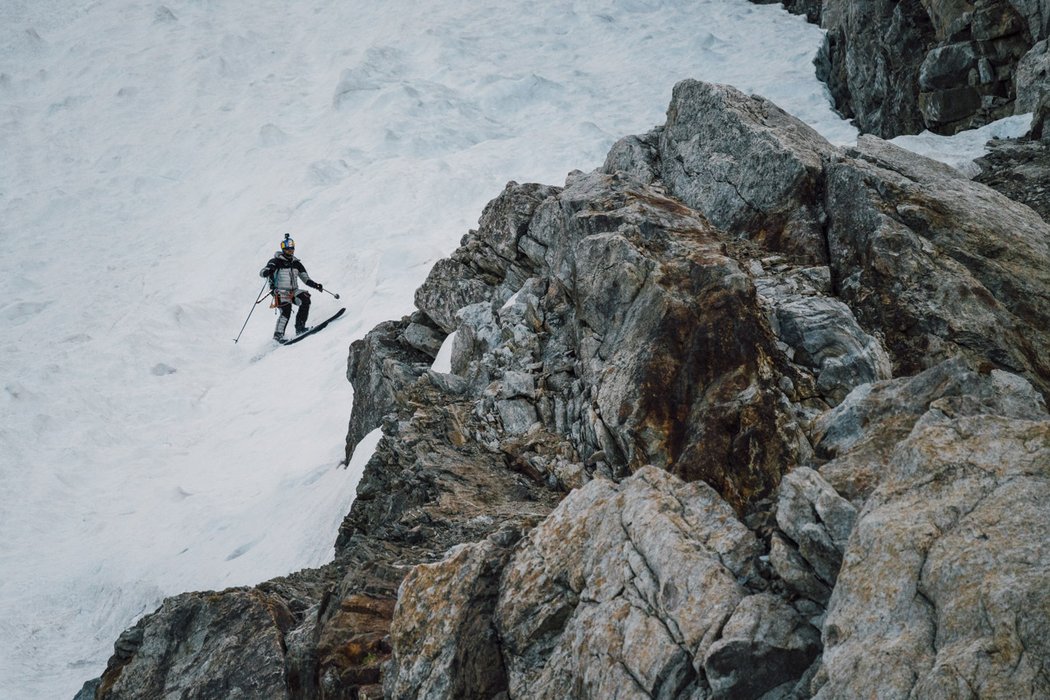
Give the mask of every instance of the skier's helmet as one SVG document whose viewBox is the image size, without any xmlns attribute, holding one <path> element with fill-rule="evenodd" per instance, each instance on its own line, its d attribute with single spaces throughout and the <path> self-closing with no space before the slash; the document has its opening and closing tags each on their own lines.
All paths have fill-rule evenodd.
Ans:
<svg viewBox="0 0 1050 700">
<path fill-rule="evenodd" d="M 290 236 L 290 234 L 286 233 L 280 245 L 281 251 L 290 255 L 294 253 L 295 248 L 295 244 L 294 240 Z"/>
</svg>

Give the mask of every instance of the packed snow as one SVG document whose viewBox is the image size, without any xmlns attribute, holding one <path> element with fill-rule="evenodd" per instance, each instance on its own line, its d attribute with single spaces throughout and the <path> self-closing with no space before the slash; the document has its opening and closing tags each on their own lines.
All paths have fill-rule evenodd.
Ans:
<svg viewBox="0 0 1050 700">
<path fill-rule="evenodd" d="M 385 0 L 225 3 L 203 0 L 132 1 L 6 0 L 0 4 L 0 310 L 3 368 L 0 399 L 0 698 L 71 698 L 84 681 L 102 672 L 118 633 L 173 593 L 248 584 L 331 560 L 335 535 L 378 434 L 368 435 L 350 466 L 340 466 L 353 391 L 345 379 L 347 346 L 378 322 L 411 312 L 413 293 L 434 262 L 451 251 L 509 179 L 559 184 L 570 170 L 597 168 L 614 140 L 662 124 L 673 84 L 684 77 L 725 83 L 768 97 L 842 145 L 857 133 L 834 113 L 811 65 L 822 31 L 779 8 L 735 0 L 538 0 L 528 3 L 425 3 Z M 290 231 L 309 273 L 342 298 L 313 292 L 315 320 L 346 304 L 345 316 L 317 335 L 286 349 L 272 343 L 273 311 L 256 301 L 264 284 L 257 273 Z"/>
</svg>

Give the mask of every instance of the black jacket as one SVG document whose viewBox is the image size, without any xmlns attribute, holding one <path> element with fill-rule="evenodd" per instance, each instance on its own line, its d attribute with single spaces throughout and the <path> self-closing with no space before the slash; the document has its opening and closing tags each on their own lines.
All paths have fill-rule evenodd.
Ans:
<svg viewBox="0 0 1050 700">
<path fill-rule="evenodd" d="M 317 284 L 310 278 L 303 264 L 298 258 L 278 252 L 273 257 L 260 272 L 260 277 L 270 277 L 271 289 L 284 290 L 297 290 L 300 278 L 308 286 L 316 288 Z"/>
</svg>

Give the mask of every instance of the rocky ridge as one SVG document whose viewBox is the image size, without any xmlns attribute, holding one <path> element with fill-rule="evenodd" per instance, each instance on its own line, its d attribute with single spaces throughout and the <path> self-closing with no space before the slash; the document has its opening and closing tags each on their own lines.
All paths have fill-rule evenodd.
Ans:
<svg viewBox="0 0 1050 700">
<path fill-rule="evenodd" d="M 838 112 L 854 121 L 861 131 L 886 138 L 928 130 L 946 135 L 974 128 L 1011 115 L 1034 112 L 1041 97 L 1050 86 L 1050 54 L 1047 42 L 1050 31 L 1050 5 L 1044 0 L 924 0 L 853 2 L 849 0 L 784 0 L 783 7 L 826 29 L 825 43 L 816 61 L 818 77 L 827 84 Z M 754 0 L 764 5 L 778 0 Z"/>
<path fill-rule="evenodd" d="M 376 426 L 384 432 L 338 535 L 334 563 L 246 589 L 178 595 L 123 634 L 105 673 L 81 692 L 83 698 L 779 698 L 930 697 L 1045 697 L 1050 695 L 1050 547 L 1042 530 L 1050 503 L 1050 230 L 1035 212 L 949 169 L 869 136 L 841 150 L 768 101 L 722 86 L 686 81 L 676 86 L 664 126 L 619 141 L 597 172 L 571 173 L 563 187 L 509 183 L 451 257 L 438 263 L 416 295 L 416 313 L 381 325 L 349 348 L 348 375 L 356 390 L 347 451 Z M 452 348 L 451 372 L 431 364 L 445 342 Z"/>
</svg>

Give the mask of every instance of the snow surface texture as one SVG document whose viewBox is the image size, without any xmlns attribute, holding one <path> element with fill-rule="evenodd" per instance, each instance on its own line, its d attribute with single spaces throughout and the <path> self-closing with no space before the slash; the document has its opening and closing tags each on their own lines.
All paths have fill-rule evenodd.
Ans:
<svg viewBox="0 0 1050 700">
<path fill-rule="evenodd" d="M 222 3 L 203 0 L 72 2 L 65 0 L 0 1 L 0 294 L 0 411 L 0 698 L 68 698 L 102 669 L 120 631 L 174 592 L 248 584 L 330 560 L 335 535 L 378 434 L 370 435 L 347 470 L 338 466 L 353 395 L 344 375 L 347 344 L 379 322 L 410 312 L 412 295 L 436 260 L 449 253 L 508 179 L 557 184 L 569 170 L 597 168 L 614 140 L 662 124 L 673 84 L 684 77 L 726 83 L 770 98 L 840 144 L 855 140 L 855 130 L 834 114 L 811 66 L 822 31 L 775 6 L 755 6 L 744 0 L 538 0 L 528 3 L 424 3 L 388 0 Z M 271 340 L 274 318 L 265 303 L 256 307 L 239 344 L 232 343 L 263 284 L 257 274 L 287 230 L 312 276 L 343 297 L 314 293 L 315 320 L 346 304 L 347 318 L 293 348 L 276 348 Z"/>
</svg>

